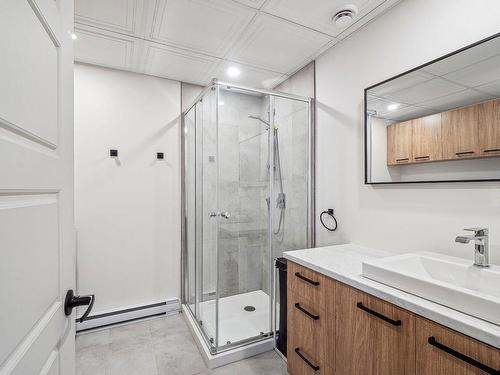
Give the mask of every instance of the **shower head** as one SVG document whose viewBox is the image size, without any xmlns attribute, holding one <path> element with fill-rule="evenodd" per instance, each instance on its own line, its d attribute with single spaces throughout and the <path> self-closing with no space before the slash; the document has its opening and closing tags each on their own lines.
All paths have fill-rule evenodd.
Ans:
<svg viewBox="0 0 500 375">
<path fill-rule="evenodd" d="M 257 120 L 265 124 L 266 124 L 266 126 L 270 127 L 270 123 L 261 118 L 261 117 L 254 115 L 249 114 L 248 117 L 249 118 Z"/>
</svg>

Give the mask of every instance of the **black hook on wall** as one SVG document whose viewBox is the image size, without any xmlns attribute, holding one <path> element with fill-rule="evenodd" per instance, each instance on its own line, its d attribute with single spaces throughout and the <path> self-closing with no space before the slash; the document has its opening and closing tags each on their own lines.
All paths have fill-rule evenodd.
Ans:
<svg viewBox="0 0 500 375">
<path fill-rule="evenodd" d="M 159 160 L 163 160 L 164 158 L 164 153 L 162 152 L 157 152 L 157 159 Z"/>
<path fill-rule="evenodd" d="M 110 149 L 110 157 L 118 157 L 118 150 L 116 149 Z"/>
</svg>

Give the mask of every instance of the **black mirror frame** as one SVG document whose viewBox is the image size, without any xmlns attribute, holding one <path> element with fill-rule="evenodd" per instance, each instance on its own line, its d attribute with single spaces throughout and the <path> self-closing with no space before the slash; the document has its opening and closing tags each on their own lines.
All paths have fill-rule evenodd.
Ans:
<svg viewBox="0 0 500 375">
<path fill-rule="evenodd" d="M 455 180 L 407 181 L 375 182 L 368 182 L 368 141 L 367 128 L 368 124 L 367 103 L 367 92 L 371 89 L 421 69 L 427 66 L 445 59 L 460 53 L 474 47 L 494 39 L 500 36 L 500 32 L 491 36 L 469 45 L 447 54 L 409 70 L 394 76 L 371 86 L 364 89 L 364 166 L 364 185 L 379 185 L 402 184 L 442 183 L 473 182 L 485 182 L 500 181 L 500 179 L 477 179 Z"/>
</svg>

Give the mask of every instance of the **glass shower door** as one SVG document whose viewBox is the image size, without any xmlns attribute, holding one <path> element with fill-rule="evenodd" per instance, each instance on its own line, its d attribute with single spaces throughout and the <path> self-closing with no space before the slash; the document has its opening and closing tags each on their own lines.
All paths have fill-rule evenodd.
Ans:
<svg viewBox="0 0 500 375">
<path fill-rule="evenodd" d="M 268 214 L 269 180 L 268 157 L 269 129 L 269 96 L 264 94 L 220 87 L 218 108 L 219 152 L 219 207 L 221 211 L 229 213 L 229 217 L 219 217 L 218 241 L 219 259 L 219 312 L 218 321 L 220 346 L 235 344 L 248 339 L 258 338 L 270 332 L 270 294 L 267 250 L 268 244 Z"/>
<path fill-rule="evenodd" d="M 197 319 L 212 348 L 216 348 L 218 344 L 217 335 L 217 300 L 218 266 L 217 262 L 218 252 L 218 169 L 218 138 L 217 115 L 217 90 L 210 90 L 197 105 L 197 147 L 199 154 L 197 161 L 197 169 L 198 173 L 196 198 L 199 208 L 197 218 L 201 229 L 198 233 L 199 237 L 197 246 L 198 252 L 198 267 L 197 271 L 199 281 L 197 293 L 199 298 Z"/>
</svg>

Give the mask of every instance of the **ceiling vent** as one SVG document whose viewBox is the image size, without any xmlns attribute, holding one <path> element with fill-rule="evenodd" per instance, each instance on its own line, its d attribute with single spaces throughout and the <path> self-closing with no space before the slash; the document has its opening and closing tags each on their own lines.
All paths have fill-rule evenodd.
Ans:
<svg viewBox="0 0 500 375">
<path fill-rule="evenodd" d="M 355 9 L 351 9 L 347 8 L 339 11 L 334 14 L 331 20 L 334 25 L 338 27 L 346 27 L 352 23 L 356 14 L 356 13 Z"/>
</svg>

